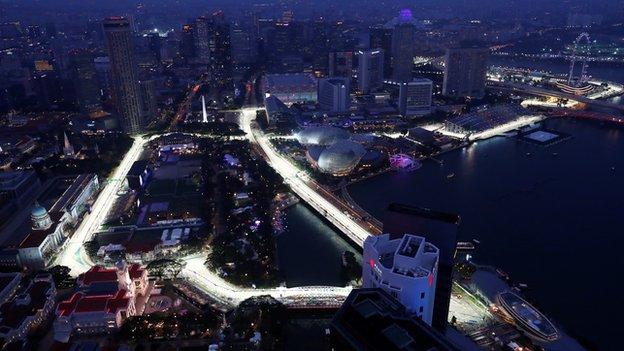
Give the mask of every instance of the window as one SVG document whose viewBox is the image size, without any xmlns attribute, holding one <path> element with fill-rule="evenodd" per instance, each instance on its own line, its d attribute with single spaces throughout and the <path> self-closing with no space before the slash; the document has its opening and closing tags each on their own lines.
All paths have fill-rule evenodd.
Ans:
<svg viewBox="0 0 624 351">
<path fill-rule="evenodd" d="M 424 311 L 424 307 L 422 306 L 420 306 L 419 309 L 419 313 L 422 313 Z"/>
<path fill-rule="evenodd" d="M 421 297 L 420 295 L 421 299 L 423 299 L 425 298 L 425 292 L 421 292 Z"/>
</svg>

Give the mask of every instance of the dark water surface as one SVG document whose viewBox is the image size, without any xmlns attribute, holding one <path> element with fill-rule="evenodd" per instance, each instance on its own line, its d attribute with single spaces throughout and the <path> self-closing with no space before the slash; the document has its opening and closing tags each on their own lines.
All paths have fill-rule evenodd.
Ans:
<svg viewBox="0 0 624 351">
<path fill-rule="evenodd" d="M 571 139 L 549 147 L 538 146 L 511 138 L 497 137 L 438 157 L 445 162 L 442 166 L 432 161 L 426 161 L 421 169 L 411 173 L 389 173 L 352 186 L 350 192 L 355 201 L 380 218 L 387 205 L 392 202 L 401 202 L 460 214 L 462 218 L 459 233 L 461 240 L 479 239 L 482 243 L 477 253 L 478 261 L 503 268 L 515 279 L 527 283 L 544 311 L 572 330 L 598 343 L 602 349 L 608 349 L 617 325 L 618 315 L 623 311 L 620 288 L 624 261 L 622 257 L 624 218 L 624 130 L 587 121 L 549 120 L 544 123 L 548 128 L 573 135 Z M 452 178 L 446 178 L 451 173 L 456 175 Z"/>
</svg>

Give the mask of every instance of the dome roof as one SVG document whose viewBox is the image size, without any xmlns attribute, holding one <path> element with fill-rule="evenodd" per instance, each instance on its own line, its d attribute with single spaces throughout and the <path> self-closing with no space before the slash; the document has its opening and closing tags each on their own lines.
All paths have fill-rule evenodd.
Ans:
<svg viewBox="0 0 624 351">
<path fill-rule="evenodd" d="M 349 139 L 350 133 L 344 129 L 328 126 L 318 126 L 316 127 L 309 127 L 297 133 L 295 136 L 299 142 L 304 145 L 319 145 L 326 146 L 331 145 L 340 140 L 344 140 Z"/>
<path fill-rule="evenodd" d="M 318 159 L 318 166 L 321 171 L 339 176 L 348 174 L 356 167 L 360 160 L 366 152 L 363 146 L 354 142 L 346 140 L 342 140 L 335 143 L 324 150 L 320 155 Z"/>
<path fill-rule="evenodd" d="M 46 209 L 38 203 L 37 204 L 36 202 L 31 211 L 31 216 L 36 218 L 41 217 L 47 216 L 48 213 Z"/>
</svg>

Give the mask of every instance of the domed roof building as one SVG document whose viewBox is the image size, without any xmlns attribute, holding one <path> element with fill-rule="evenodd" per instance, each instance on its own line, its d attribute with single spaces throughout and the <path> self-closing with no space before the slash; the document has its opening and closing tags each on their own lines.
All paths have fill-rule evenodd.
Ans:
<svg viewBox="0 0 624 351">
<path fill-rule="evenodd" d="M 330 126 L 317 126 L 313 127 L 309 127 L 298 132 L 295 136 L 299 143 L 307 146 L 314 145 L 329 146 L 341 140 L 346 140 L 350 138 L 350 133 L 343 129 Z"/>
<path fill-rule="evenodd" d="M 46 230 L 50 228 L 53 223 L 51 218 L 47 210 L 37 202 L 36 202 L 32 209 L 31 213 L 32 229 L 35 230 Z"/>
<path fill-rule="evenodd" d="M 335 176 L 341 176 L 348 175 L 357 165 L 366 152 L 363 146 L 355 142 L 347 140 L 341 140 L 328 147 L 320 153 L 318 160 L 318 167 L 322 172 L 329 173 Z"/>
</svg>

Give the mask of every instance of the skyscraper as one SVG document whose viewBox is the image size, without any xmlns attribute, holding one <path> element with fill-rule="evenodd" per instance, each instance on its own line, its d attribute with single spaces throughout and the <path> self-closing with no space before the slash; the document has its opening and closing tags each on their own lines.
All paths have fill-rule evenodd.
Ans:
<svg viewBox="0 0 624 351">
<path fill-rule="evenodd" d="M 152 79 L 144 79 L 139 82 L 141 94 L 141 99 L 143 116 L 143 120 L 147 123 L 153 120 L 158 118 L 158 110 L 156 92 L 156 81 Z"/>
<path fill-rule="evenodd" d="M 202 16 L 197 18 L 195 22 L 194 35 L 195 33 L 195 45 L 196 55 L 200 62 L 208 64 L 210 61 L 211 56 L 210 53 L 210 24 L 208 18 Z"/>
<path fill-rule="evenodd" d="M 397 100 L 397 106 L 400 114 L 405 117 L 410 117 L 423 116 L 431 112 L 432 92 L 433 81 L 425 78 L 418 78 L 408 82 L 389 82 L 389 86 L 396 88 L 395 91 L 394 96 Z"/>
<path fill-rule="evenodd" d="M 180 45 L 180 52 L 183 58 L 187 59 L 195 57 L 195 38 L 194 29 L 193 25 L 189 24 L 185 24 L 182 28 L 181 38 Z"/>
<path fill-rule="evenodd" d="M 358 71 L 358 90 L 362 93 L 367 94 L 383 86 L 384 68 L 384 50 L 369 50 L 367 51 L 360 51 L 358 54 L 358 60 L 359 64 Z"/>
<path fill-rule="evenodd" d="M 370 49 L 382 49 L 386 53 L 387 53 L 384 57 L 384 67 L 386 67 L 384 78 L 389 78 L 391 63 L 392 41 L 392 28 L 388 28 L 382 25 L 377 25 L 379 26 L 374 26 L 369 29 L 370 31 Z"/>
<path fill-rule="evenodd" d="M 77 104 L 80 110 L 84 112 L 89 112 L 101 109 L 101 90 L 97 73 L 95 68 L 94 59 L 90 53 L 82 51 L 72 51 L 70 54 L 70 60 L 71 74 L 76 96 Z"/>
<path fill-rule="evenodd" d="M 347 78 L 333 77 L 335 78 L 328 78 L 320 79 L 318 83 L 318 101 L 322 109 L 331 112 L 345 112 L 348 110 L 350 101 L 349 86 L 349 79 Z"/>
<path fill-rule="evenodd" d="M 443 86 L 443 95 L 453 97 L 469 97 L 480 98 L 485 95 L 485 88 L 489 50 L 488 48 L 478 44 L 462 44 L 461 46 L 447 49 L 445 57 L 445 68 Z"/>
<path fill-rule="evenodd" d="M 457 241 L 457 230 L 460 220 L 458 215 L 439 212 L 424 208 L 393 203 L 388 208 L 384 217 L 383 226 L 385 232 L 390 233 L 392 239 L 402 238 L 405 233 L 418 233 L 424 237 L 426 241 L 435 246 L 439 251 L 438 272 L 436 276 L 434 305 L 432 322 L 432 326 L 441 331 L 445 330 L 447 325 L 451 293 L 454 259 Z"/>
<path fill-rule="evenodd" d="M 370 236 L 365 239 L 363 250 L 363 268 L 362 272 L 363 288 L 381 288 L 402 303 L 408 311 L 416 315 L 431 326 L 433 317 L 436 286 L 436 277 L 438 269 L 439 249 L 427 241 L 423 237 L 410 234 L 406 234 L 401 238 L 391 239 L 390 233 L 377 236 Z"/>
<path fill-rule="evenodd" d="M 414 55 L 415 31 L 415 28 L 412 22 L 413 20 L 411 11 L 407 10 L 402 10 L 399 16 L 396 24 L 393 29 L 392 36 L 392 79 L 397 82 L 407 82 L 411 81 Z"/>
<path fill-rule="evenodd" d="M 134 53 L 132 30 L 129 22 L 126 18 L 120 17 L 111 17 L 106 19 L 103 23 L 104 30 L 106 37 L 111 66 L 112 86 L 113 94 L 123 130 L 131 134 L 140 133 L 144 126 L 142 110 L 141 96 Z"/>
<path fill-rule="evenodd" d="M 250 28 L 246 28 L 240 25 L 237 25 L 231 28 L 231 49 L 232 61 L 237 69 L 238 68 L 248 65 L 254 61 L 255 55 L 255 41 L 253 40 L 252 33 Z"/>
</svg>

